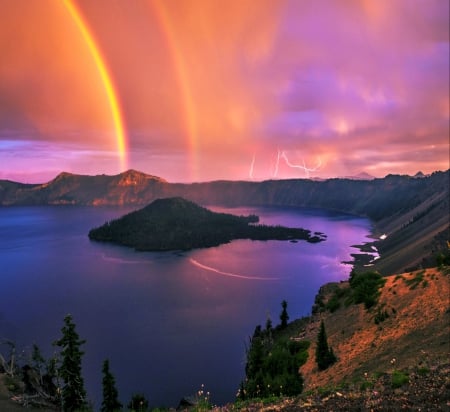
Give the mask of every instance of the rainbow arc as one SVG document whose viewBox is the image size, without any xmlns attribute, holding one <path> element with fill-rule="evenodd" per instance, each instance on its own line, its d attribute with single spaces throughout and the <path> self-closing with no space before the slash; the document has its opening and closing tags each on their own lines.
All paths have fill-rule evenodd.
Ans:
<svg viewBox="0 0 450 412">
<path fill-rule="evenodd" d="M 120 161 L 121 172 L 127 169 L 127 140 L 116 90 L 114 86 L 104 58 L 101 53 L 98 45 L 93 35 L 90 30 L 88 25 L 80 11 L 72 0 L 63 0 L 63 2 L 83 37 L 93 58 L 106 93 L 109 104 L 114 126 L 117 150 Z"/>
</svg>

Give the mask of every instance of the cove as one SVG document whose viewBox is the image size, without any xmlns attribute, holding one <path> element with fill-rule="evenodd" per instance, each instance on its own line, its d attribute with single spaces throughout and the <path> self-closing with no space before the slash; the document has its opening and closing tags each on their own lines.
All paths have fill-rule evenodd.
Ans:
<svg viewBox="0 0 450 412">
<path fill-rule="evenodd" d="M 204 384 L 214 403 L 221 404 L 233 400 L 244 371 L 245 359 L 245 346 L 256 325 L 261 324 L 270 316 L 274 325 L 278 324 L 282 299 L 287 300 L 290 320 L 309 314 L 317 290 L 326 282 L 343 280 L 348 277 L 351 267 L 340 262 L 351 260 L 350 254 L 355 252 L 350 245 L 365 243 L 370 231 L 370 222 L 366 219 L 319 210 L 280 207 L 260 208 L 235 208 L 211 207 L 214 211 L 245 215 L 258 214 L 261 223 L 303 228 L 327 234 L 327 241 L 315 244 L 303 242 L 237 240 L 222 246 L 185 252 L 139 252 L 123 247 L 89 241 L 87 234 L 90 228 L 122 215 L 133 208 L 65 207 L 0 207 L 0 338 L 16 341 L 18 349 L 29 349 L 33 343 L 37 343 L 47 357 L 55 351 L 50 343 L 59 338 L 63 319 L 67 313 L 72 313 L 80 337 L 88 341 L 84 346 L 83 370 L 88 395 L 98 409 L 101 403 L 101 366 L 104 359 L 110 359 L 111 372 L 115 375 L 122 403 L 127 404 L 132 393 L 143 392 L 152 406 L 175 406 L 183 396 L 194 394 Z"/>
</svg>

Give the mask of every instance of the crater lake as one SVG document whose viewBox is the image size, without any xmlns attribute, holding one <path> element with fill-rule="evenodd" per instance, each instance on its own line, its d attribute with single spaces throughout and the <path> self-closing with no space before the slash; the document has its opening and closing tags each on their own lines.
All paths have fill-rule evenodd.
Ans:
<svg viewBox="0 0 450 412">
<path fill-rule="evenodd" d="M 109 358 L 111 371 L 115 377 L 121 401 L 126 406 L 133 393 L 144 393 L 151 406 L 176 406 L 182 397 L 195 394 L 203 384 L 215 405 L 233 401 L 240 382 L 244 377 L 245 347 L 256 325 L 265 323 L 268 316 L 274 325 L 278 325 L 282 299 L 287 301 L 290 321 L 309 314 L 319 287 L 327 282 L 347 279 L 352 267 L 341 262 L 351 260 L 350 254 L 357 251 L 350 246 L 366 242 L 371 226 L 367 219 L 324 211 L 298 208 L 211 207 L 211 210 L 241 215 L 254 214 L 260 216 L 260 223 L 304 228 L 326 234 L 327 240 L 314 244 L 305 242 L 239 240 L 217 247 L 181 252 L 138 252 L 128 248 L 89 240 L 87 235 L 89 230 L 136 208 L 42 206 L 38 207 L 0 207 L 0 343 L 6 339 L 14 341 L 25 362 L 33 344 L 37 344 L 47 358 L 56 350 L 51 343 L 61 336 L 64 315 L 71 313 L 80 336 L 88 342 L 84 345 L 83 372 L 88 396 L 98 411 L 101 403 L 102 362 Z M 7 355 L 8 347 L 3 343 L 0 353 Z"/>
</svg>

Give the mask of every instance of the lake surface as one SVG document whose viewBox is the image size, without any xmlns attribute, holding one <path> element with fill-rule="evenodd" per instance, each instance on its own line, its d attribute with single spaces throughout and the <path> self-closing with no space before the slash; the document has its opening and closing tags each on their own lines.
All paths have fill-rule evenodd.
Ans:
<svg viewBox="0 0 450 412">
<path fill-rule="evenodd" d="M 19 349 L 29 349 L 33 343 L 38 344 L 45 355 L 50 356 L 53 352 L 52 342 L 59 338 L 64 316 L 72 313 L 80 337 L 88 341 L 84 346 L 83 370 L 89 398 L 99 407 L 101 402 L 102 361 L 108 357 L 112 372 L 115 376 L 122 403 L 127 404 L 134 392 L 144 393 L 152 406 L 176 406 L 183 396 L 194 394 L 203 383 L 216 404 L 232 401 L 244 373 L 245 345 L 257 324 L 264 325 L 269 315 L 275 327 L 278 323 L 282 300 L 286 299 L 291 320 L 309 314 L 318 288 L 326 282 L 347 279 L 351 267 L 340 262 L 351 259 L 352 245 L 366 242 L 371 223 L 365 219 L 322 211 L 296 208 L 212 208 L 236 214 L 258 214 L 262 223 L 301 227 L 327 234 L 327 240 L 320 243 L 273 241 L 266 242 L 241 240 L 217 247 L 180 253 L 140 252 L 114 245 L 91 242 L 87 236 L 88 230 L 133 209 L 121 208 L 64 207 L 0 207 L 0 341 L 6 338 L 16 341 Z M 0 353 L 8 348 L 0 345 Z"/>
</svg>

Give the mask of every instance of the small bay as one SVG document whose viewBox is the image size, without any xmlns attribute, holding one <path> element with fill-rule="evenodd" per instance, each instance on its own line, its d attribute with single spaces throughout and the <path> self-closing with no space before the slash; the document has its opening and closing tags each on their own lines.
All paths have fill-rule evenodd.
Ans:
<svg viewBox="0 0 450 412">
<path fill-rule="evenodd" d="M 193 394 L 204 384 L 215 404 L 232 401 L 244 373 L 245 345 L 257 324 L 264 324 L 268 316 L 278 325 L 282 299 L 286 299 L 291 320 L 309 313 L 319 287 L 326 282 L 343 280 L 348 277 L 351 267 L 340 262 L 351 260 L 350 254 L 356 252 L 350 245 L 365 243 L 370 230 L 370 222 L 363 218 L 317 210 L 281 207 L 259 208 L 235 208 L 211 207 L 211 210 L 241 215 L 257 214 L 263 224 L 299 227 L 326 234 L 326 241 L 315 244 L 303 242 L 237 240 L 222 246 L 185 252 L 137 252 L 125 247 L 90 241 L 87 235 L 89 229 L 124 214 L 134 208 L 67 207 L 0 207 L 0 339 L 15 340 L 19 349 L 30 348 L 33 343 L 38 344 L 47 357 L 53 353 L 51 342 L 59 337 L 64 316 L 71 312 L 81 337 L 87 340 L 83 362 L 85 381 L 89 397 L 98 408 L 101 402 L 101 364 L 107 357 L 116 380 L 122 402 L 127 403 L 132 393 L 143 392 L 152 405 L 176 406 L 181 397 Z M 0 345 L 0 352 L 7 348 Z"/>
</svg>

